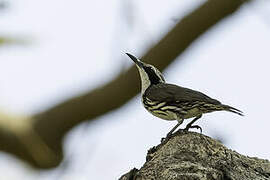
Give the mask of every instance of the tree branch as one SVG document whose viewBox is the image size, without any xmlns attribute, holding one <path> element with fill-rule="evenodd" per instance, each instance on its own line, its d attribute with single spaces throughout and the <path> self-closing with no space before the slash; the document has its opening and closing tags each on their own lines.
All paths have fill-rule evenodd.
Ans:
<svg viewBox="0 0 270 180">
<path fill-rule="evenodd" d="M 63 136 L 72 128 L 83 121 L 93 121 L 99 116 L 115 109 L 123 105 L 139 92 L 139 79 L 134 66 L 127 71 L 117 77 L 107 84 L 92 91 L 82 95 L 72 98 L 29 118 L 29 125 L 30 129 L 23 131 L 19 131 L 22 133 L 15 133 L 9 130 L 0 131 L 0 149 L 13 154 L 25 160 L 34 166 L 40 168 L 49 168 L 57 166 L 61 161 L 63 156 L 62 145 Z M 245 1 L 241 0 L 210 0 L 185 17 L 164 37 L 144 55 L 143 59 L 150 63 L 155 65 L 162 70 L 166 67 L 189 46 L 195 40 L 206 31 L 226 17 L 234 13 Z M 36 153 L 40 154 L 37 157 Z"/>
<path fill-rule="evenodd" d="M 202 134 L 191 132 L 187 132 L 179 131 L 167 142 L 161 144 L 149 150 L 147 156 L 145 163 L 139 171 L 135 168 L 128 173 L 122 176 L 119 180 L 146 180 L 150 179 L 161 180 L 165 179 L 168 180 L 182 179 L 195 180 L 199 179 L 202 180 L 243 180 L 241 179 L 250 180 L 265 180 L 270 179 L 270 162 L 266 160 L 245 156 L 238 153 L 223 146 L 220 142 Z"/>
</svg>

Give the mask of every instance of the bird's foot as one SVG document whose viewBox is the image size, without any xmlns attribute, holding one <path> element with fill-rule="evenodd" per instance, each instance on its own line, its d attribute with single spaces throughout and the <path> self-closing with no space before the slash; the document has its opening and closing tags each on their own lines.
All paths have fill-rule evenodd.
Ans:
<svg viewBox="0 0 270 180">
<path fill-rule="evenodd" d="M 172 137 L 173 133 L 171 132 L 169 132 L 166 136 L 166 137 L 161 139 L 161 142 L 163 142 L 167 141 Z"/>
<path fill-rule="evenodd" d="M 182 132 L 186 130 L 184 129 L 178 129 L 177 131 L 173 133 L 171 132 L 170 132 L 165 136 L 167 137 L 161 138 L 161 142 L 163 142 L 167 141 L 171 138 L 176 134 L 180 132 Z"/>
<path fill-rule="evenodd" d="M 187 127 L 183 130 L 186 131 L 187 131 L 192 128 L 200 129 L 200 133 L 202 133 L 202 128 L 198 125 L 193 125 L 189 126 L 185 126 Z"/>
</svg>

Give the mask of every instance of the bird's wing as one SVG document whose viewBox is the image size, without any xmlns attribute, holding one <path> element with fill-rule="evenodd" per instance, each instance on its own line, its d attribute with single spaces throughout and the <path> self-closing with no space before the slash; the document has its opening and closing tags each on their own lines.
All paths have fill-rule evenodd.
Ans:
<svg viewBox="0 0 270 180">
<path fill-rule="evenodd" d="M 161 83 L 159 84 L 150 86 L 145 92 L 145 96 L 150 99 L 155 101 L 159 101 L 175 103 L 180 102 L 187 102 L 196 101 L 208 103 L 213 104 L 217 104 L 215 105 L 221 104 L 220 102 L 214 99 L 213 99 L 206 95 L 200 92 L 190 89 L 171 84 Z"/>
</svg>

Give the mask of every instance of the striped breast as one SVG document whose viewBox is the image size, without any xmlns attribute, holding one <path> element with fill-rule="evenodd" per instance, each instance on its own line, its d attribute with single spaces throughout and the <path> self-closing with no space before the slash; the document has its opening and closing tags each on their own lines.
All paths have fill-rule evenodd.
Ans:
<svg viewBox="0 0 270 180">
<path fill-rule="evenodd" d="M 142 98 L 142 102 L 145 108 L 153 115 L 166 120 L 186 119 L 198 116 L 198 115 L 215 111 L 222 110 L 222 108 L 219 109 L 217 105 L 207 103 L 198 101 L 190 101 L 182 102 L 178 101 L 174 102 L 166 102 L 154 101 L 144 96 Z"/>
<path fill-rule="evenodd" d="M 184 116 L 187 112 L 181 108 L 176 106 L 169 105 L 165 102 L 153 101 L 145 97 L 142 97 L 142 102 L 144 106 L 149 112 L 155 116 L 156 116 L 162 119 L 169 120 L 175 120 L 180 118 L 180 116 L 184 117 Z"/>
</svg>

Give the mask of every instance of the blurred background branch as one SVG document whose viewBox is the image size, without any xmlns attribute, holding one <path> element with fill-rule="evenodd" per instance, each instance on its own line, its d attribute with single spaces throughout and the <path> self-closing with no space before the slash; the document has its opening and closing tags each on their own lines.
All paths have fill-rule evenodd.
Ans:
<svg viewBox="0 0 270 180">
<path fill-rule="evenodd" d="M 0 46 L 15 45 L 27 45 L 31 42 L 30 41 L 24 38 L 11 36 L 2 35 L 1 37 L 0 35 Z"/>
<path fill-rule="evenodd" d="M 8 3 L 5 1 L 1 0 L 0 3 L 0 11 L 4 10 L 8 7 Z"/>
<path fill-rule="evenodd" d="M 10 153 L 26 161 L 35 167 L 40 168 L 51 168 L 59 165 L 63 157 L 63 153 L 62 144 L 63 138 L 68 131 L 80 123 L 86 121 L 91 122 L 97 120 L 97 117 L 118 108 L 126 103 L 139 92 L 139 79 L 135 67 L 131 68 L 115 77 L 112 81 L 104 85 L 84 94 L 76 96 L 65 101 L 40 113 L 34 115 L 30 117 L 23 117 L 25 125 L 21 126 L 19 130 L 15 128 L 9 128 L 15 126 L 1 126 L 0 137 L 0 150 Z M 165 35 L 160 41 L 144 53 L 142 59 L 151 64 L 155 64 L 160 70 L 164 70 L 173 60 L 187 49 L 198 37 L 225 18 L 231 15 L 237 11 L 245 1 L 241 0 L 209 0 L 179 21 L 172 30 Z M 1 123 L 17 123 L 2 115 Z M 3 38 L 2 42 L 9 42 L 8 39 Z"/>
</svg>

